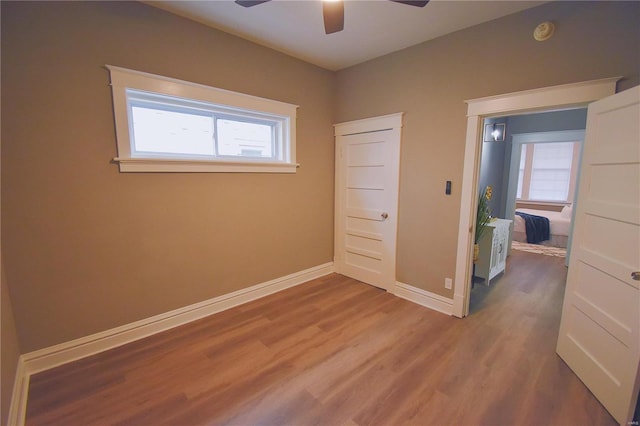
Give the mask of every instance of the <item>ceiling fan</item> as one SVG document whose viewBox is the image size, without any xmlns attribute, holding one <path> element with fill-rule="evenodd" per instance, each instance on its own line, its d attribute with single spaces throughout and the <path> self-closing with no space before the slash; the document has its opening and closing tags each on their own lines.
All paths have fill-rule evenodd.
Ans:
<svg viewBox="0 0 640 426">
<path fill-rule="evenodd" d="M 344 2 L 340 0 L 336 1 L 325 1 L 323 3 L 323 10 L 325 33 L 329 34 L 341 31 L 344 29 Z M 235 0 L 236 3 L 244 7 L 252 7 L 269 1 L 271 0 Z M 424 7 L 430 0 L 420 1 L 389 0 L 398 3 L 418 7 Z"/>
</svg>

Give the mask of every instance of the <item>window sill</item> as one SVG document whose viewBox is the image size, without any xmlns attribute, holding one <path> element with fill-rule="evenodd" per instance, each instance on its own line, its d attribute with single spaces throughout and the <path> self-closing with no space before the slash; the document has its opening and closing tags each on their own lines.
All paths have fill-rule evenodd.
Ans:
<svg viewBox="0 0 640 426">
<path fill-rule="evenodd" d="M 295 173 L 300 164 L 268 162 L 219 161 L 209 160 L 175 159 L 143 158 L 114 158 L 113 161 L 118 163 L 120 172 L 156 172 L 209 173 L 213 172 L 228 173 Z"/>
<path fill-rule="evenodd" d="M 516 207 L 521 208 L 527 208 L 528 206 L 535 207 L 555 208 L 559 211 L 565 206 L 573 204 L 569 202 L 555 201 L 533 201 L 520 199 L 516 199 Z"/>
</svg>

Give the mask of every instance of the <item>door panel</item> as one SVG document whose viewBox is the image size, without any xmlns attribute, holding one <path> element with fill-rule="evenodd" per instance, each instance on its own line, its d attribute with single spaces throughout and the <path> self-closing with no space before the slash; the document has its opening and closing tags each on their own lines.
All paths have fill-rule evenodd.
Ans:
<svg viewBox="0 0 640 426">
<path fill-rule="evenodd" d="M 380 141 L 375 141 L 375 139 L 364 139 L 362 144 L 357 142 L 349 144 L 346 148 L 347 152 L 346 153 L 350 160 L 350 166 L 354 167 L 367 165 L 368 167 L 381 166 L 385 164 L 385 153 L 386 147 L 384 143 Z"/>
<path fill-rule="evenodd" d="M 632 418 L 638 390 L 638 369 L 640 362 L 640 304 L 639 281 L 632 279 L 632 273 L 640 270 L 640 157 L 640 86 L 593 103 L 589 107 L 579 192 L 577 200 L 573 243 L 557 348 L 558 353 L 620 424 L 627 424 Z"/>
<path fill-rule="evenodd" d="M 372 254 L 372 257 L 378 258 L 382 258 L 382 240 L 378 238 L 372 238 L 364 236 L 358 235 L 350 230 L 346 237 L 346 247 L 358 247 Z"/>
<path fill-rule="evenodd" d="M 376 218 L 376 220 L 369 220 L 353 216 L 348 216 L 346 219 L 346 226 L 352 235 L 358 235 L 373 239 L 382 240 L 383 235 L 382 234 L 384 224 Z"/>
<path fill-rule="evenodd" d="M 347 202 L 346 207 L 352 209 L 383 211 L 386 203 L 384 189 L 364 189 L 351 187 L 347 186 L 346 190 Z"/>
<path fill-rule="evenodd" d="M 633 318 L 633 305 L 627 302 L 638 294 L 632 287 L 592 266 L 581 262 L 576 266 L 577 282 L 575 293 L 576 299 L 575 304 L 577 308 L 591 318 L 598 318 L 603 323 L 604 327 L 612 337 L 618 340 L 626 346 L 630 346 L 632 342 L 632 325 L 629 320 Z M 608 290 L 605 294 L 599 291 L 602 285 Z"/>
<path fill-rule="evenodd" d="M 363 190 L 384 190 L 384 174 L 383 166 L 366 166 L 356 167 L 352 166 L 347 169 L 347 185 L 351 188 L 357 188 Z"/>
<path fill-rule="evenodd" d="M 602 164 L 602 165 L 593 165 L 591 187 L 590 191 L 594 201 L 605 202 L 616 202 L 621 199 L 626 200 L 627 204 L 631 206 L 636 206 L 640 204 L 640 193 L 634 191 L 633 185 L 625 185 L 626 182 L 640 181 L 640 165 L 636 164 Z"/>
<path fill-rule="evenodd" d="M 637 156 L 640 151 L 639 145 L 631 142 L 638 141 L 638 117 L 640 117 L 640 104 L 629 104 L 618 110 L 612 110 L 602 114 L 598 114 L 598 119 L 597 128 L 594 128 L 595 136 L 593 140 L 593 145 L 594 149 L 602 149 L 608 152 L 611 147 L 609 143 L 613 134 L 620 143 L 615 147 L 629 152 L 628 154 Z"/>
<path fill-rule="evenodd" d="M 611 220 L 596 216 L 590 216 L 585 217 L 585 226 L 589 228 L 589 232 L 584 235 L 583 244 L 580 248 L 582 250 L 587 250 L 592 254 L 604 258 L 610 263 L 628 267 L 634 264 L 640 257 L 640 247 L 638 246 L 637 236 L 633 232 L 629 232 L 629 227 L 628 223 L 618 220 Z M 628 279 L 630 285 L 634 285 L 629 273 L 617 277 L 624 281 Z M 609 258 L 608 254 L 620 250 L 615 259 Z M 608 273 L 614 273 L 608 269 L 612 266 L 605 266 Z"/>
<path fill-rule="evenodd" d="M 383 130 L 344 135 L 337 135 L 336 140 L 336 220 L 335 267 L 337 272 L 390 291 L 395 282 L 395 252 L 397 221 L 397 195 L 399 179 L 399 155 L 400 129 Z"/>
</svg>

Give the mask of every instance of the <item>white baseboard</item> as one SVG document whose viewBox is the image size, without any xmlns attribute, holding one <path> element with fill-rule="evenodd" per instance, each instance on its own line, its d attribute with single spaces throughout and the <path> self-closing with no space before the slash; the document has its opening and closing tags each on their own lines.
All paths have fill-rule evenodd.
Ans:
<svg viewBox="0 0 640 426">
<path fill-rule="evenodd" d="M 30 375 L 70 362 L 96 354 L 176 327 L 266 296 L 334 272 L 333 262 L 324 264 L 201 302 L 115 328 L 21 355 L 19 359 L 9 416 L 11 425 L 24 425 L 29 381 Z"/>
<path fill-rule="evenodd" d="M 24 425 L 26 412 L 26 407 L 29 384 L 29 376 L 25 371 L 25 365 L 23 355 L 21 355 L 18 360 L 16 370 L 11 402 L 9 409 L 7 424 L 11 426 L 16 425 Z"/>
<path fill-rule="evenodd" d="M 452 315 L 457 317 L 460 318 L 464 318 L 466 315 L 464 311 L 464 307 L 465 299 L 462 294 L 454 294 L 453 304 L 452 309 Z"/>
<path fill-rule="evenodd" d="M 394 292 L 395 295 L 420 305 L 448 315 L 453 315 L 453 300 L 436 294 L 401 282 L 396 282 Z"/>
</svg>

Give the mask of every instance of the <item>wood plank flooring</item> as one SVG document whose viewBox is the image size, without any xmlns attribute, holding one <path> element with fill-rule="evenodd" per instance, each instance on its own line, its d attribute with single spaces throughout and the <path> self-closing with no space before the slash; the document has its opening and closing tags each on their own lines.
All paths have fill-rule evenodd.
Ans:
<svg viewBox="0 0 640 426">
<path fill-rule="evenodd" d="M 26 423 L 30 425 L 201 425 L 205 424 L 272 425 L 614 425 L 615 421 L 555 353 L 566 271 L 563 259 L 515 251 L 508 259 L 507 273 L 488 288 L 480 285 L 473 290 L 471 316 L 462 320 L 437 313 L 346 277 L 334 274 L 143 340 L 33 376 L 31 380 Z"/>
</svg>

